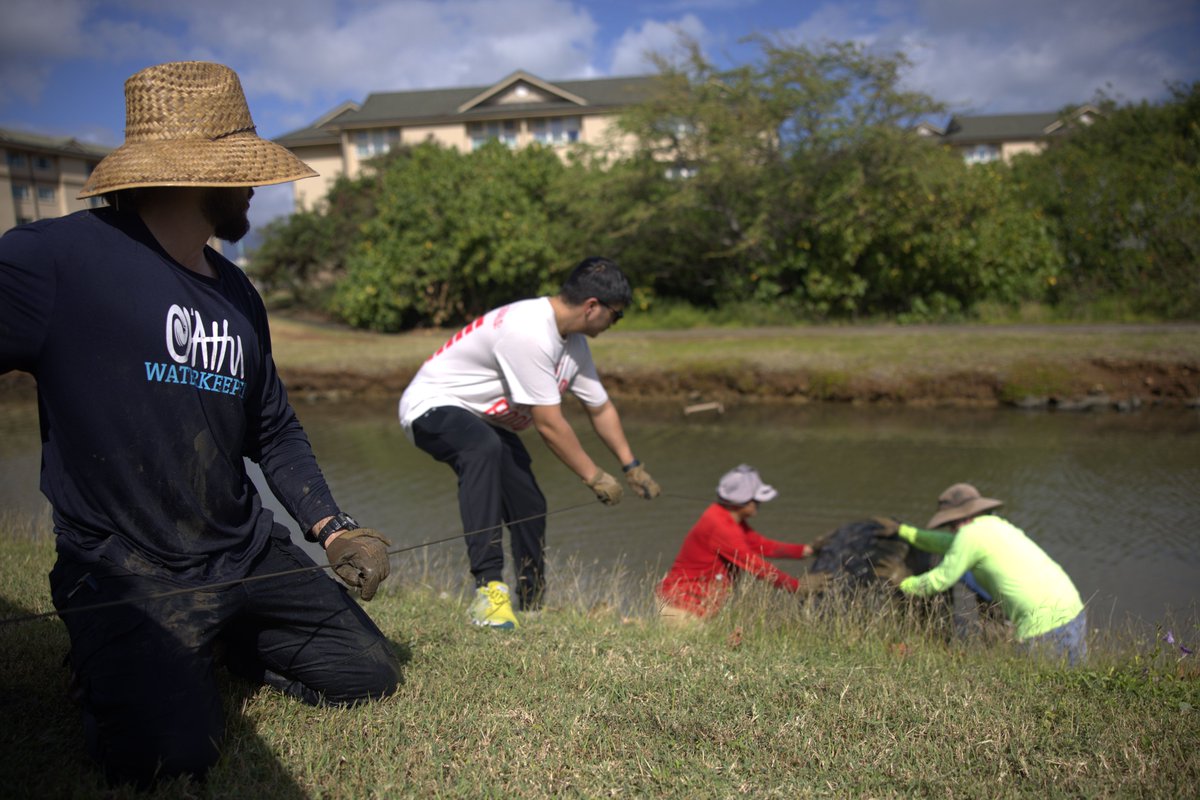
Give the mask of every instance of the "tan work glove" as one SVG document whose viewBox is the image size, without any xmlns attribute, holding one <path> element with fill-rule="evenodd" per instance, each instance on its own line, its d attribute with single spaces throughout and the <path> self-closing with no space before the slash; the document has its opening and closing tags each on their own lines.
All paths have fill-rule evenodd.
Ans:
<svg viewBox="0 0 1200 800">
<path fill-rule="evenodd" d="M 634 492 L 644 499 L 653 499 L 661 494 L 661 489 L 659 485 L 650 475 L 642 465 L 639 464 L 628 469 L 625 474 L 627 483 Z"/>
<path fill-rule="evenodd" d="M 390 565 L 387 550 L 391 543 L 374 529 L 359 528 L 342 532 L 330 541 L 326 549 L 327 558 L 340 578 L 348 585 L 359 589 L 360 596 L 365 602 L 373 599 L 379 584 L 390 574 Z"/>
<path fill-rule="evenodd" d="M 616 480 L 602 469 L 597 469 L 595 475 L 589 480 L 584 483 L 593 490 L 598 500 L 607 505 L 616 505 L 620 500 L 624 492 Z"/>
</svg>

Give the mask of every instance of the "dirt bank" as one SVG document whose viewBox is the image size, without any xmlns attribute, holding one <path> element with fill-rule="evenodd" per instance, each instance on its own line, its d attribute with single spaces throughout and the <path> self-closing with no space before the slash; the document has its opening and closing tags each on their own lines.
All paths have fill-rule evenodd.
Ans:
<svg viewBox="0 0 1200 800">
<path fill-rule="evenodd" d="M 605 384 L 614 398 L 637 398 L 691 402 L 840 402 L 896 405 L 1047 408 L 1068 411 L 1111 409 L 1128 410 L 1151 405 L 1200 407 L 1200 361 L 1183 363 L 1094 360 L 1065 365 L 1058 363 L 1041 371 L 1029 363 L 1007 375 L 991 370 L 956 369 L 907 375 L 848 374 L 803 370 L 794 371 L 767 369 L 637 370 L 628 368 L 602 371 Z M 368 375 L 351 371 L 280 368 L 292 396 L 329 399 L 368 395 L 399 396 L 413 375 L 412 369 Z"/>
<path fill-rule="evenodd" d="M 1182 323 L 1169 325 L 845 326 L 667 331 L 616 330 L 594 340 L 593 349 L 607 387 L 616 398 L 644 398 L 681 402 L 822 402 L 938 406 L 1003 406 L 1065 410 L 1131 409 L 1155 405 L 1200 408 L 1200 324 Z M 272 320 L 275 360 L 292 396 L 298 399 L 344 398 L 365 395 L 398 397 L 420 365 L 453 331 L 419 331 L 403 334 L 378 334 L 281 317 Z M 0 375 L 0 398 L 33 398 L 33 381 L 25 374 Z"/>
</svg>

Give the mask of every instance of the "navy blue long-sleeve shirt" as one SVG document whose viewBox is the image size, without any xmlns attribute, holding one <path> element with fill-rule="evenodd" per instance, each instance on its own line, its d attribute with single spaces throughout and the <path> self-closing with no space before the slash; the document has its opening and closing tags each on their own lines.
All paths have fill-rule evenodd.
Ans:
<svg viewBox="0 0 1200 800">
<path fill-rule="evenodd" d="M 210 249 L 205 253 L 218 274 L 214 280 L 194 273 L 170 258 L 136 215 L 103 208 L 17 227 L 0 238 L 0 372 L 25 369 L 36 377 L 43 450 L 41 488 L 53 507 L 58 546 L 86 559 L 106 557 L 140 572 L 152 572 L 190 584 L 240 577 L 271 535 L 288 535 L 265 508 L 245 470 L 244 457 L 259 463 L 272 491 L 304 530 L 338 510 L 275 369 L 265 308 L 241 269 Z"/>
</svg>

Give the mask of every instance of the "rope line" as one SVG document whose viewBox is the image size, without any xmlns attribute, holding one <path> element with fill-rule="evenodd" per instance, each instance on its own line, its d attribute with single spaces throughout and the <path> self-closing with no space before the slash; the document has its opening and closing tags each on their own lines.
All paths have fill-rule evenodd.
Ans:
<svg viewBox="0 0 1200 800">
<path fill-rule="evenodd" d="M 187 587 L 151 594 L 125 598 L 71 608 L 18 616 L 0 620 L 0 627 L 45 619 L 129 604 L 153 601 L 192 593 L 209 592 L 264 580 L 321 570 L 329 570 L 348 562 L 344 561 L 337 563 L 320 564 L 192 587 Z M 498 525 L 410 545 L 387 550 L 385 555 L 393 556 L 419 549 L 497 530 L 502 531 L 503 527 L 541 519 L 590 506 L 593 502 L 583 502 L 519 519 L 505 521 Z M 690 500 L 697 499 L 678 495 L 672 495 L 664 493 L 663 497 Z"/>
</svg>

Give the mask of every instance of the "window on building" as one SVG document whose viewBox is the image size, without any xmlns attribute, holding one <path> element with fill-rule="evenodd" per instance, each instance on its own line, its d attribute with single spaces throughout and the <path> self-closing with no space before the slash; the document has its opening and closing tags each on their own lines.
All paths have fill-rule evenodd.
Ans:
<svg viewBox="0 0 1200 800">
<path fill-rule="evenodd" d="M 692 178 L 698 175 L 699 171 L 697 167 L 682 163 L 677 163 L 666 168 L 664 173 L 666 178 L 673 180 L 684 180 Z"/>
<path fill-rule="evenodd" d="M 10 168 L 25 168 L 25 156 L 20 153 L 9 152 L 7 155 L 7 162 Z"/>
<path fill-rule="evenodd" d="M 51 170 L 52 166 L 51 160 L 46 157 L 37 157 L 35 160 L 35 169 L 42 171 L 47 171 Z"/>
<path fill-rule="evenodd" d="M 980 164 L 993 162 L 999 160 L 1001 156 L 999 145 L 989 144 L 980 144 L 964 150 L 964 159 L 967 164 Z"/>
<path fill-rule="evenodd" d="M 360 159 L 369 158 L 387 153 L 394 147 L 398 145 L 400 140 L 400 128 L 381 128 L 372 130 L 360 131 L 356 134 L 356 152 Z"/>
<path fill-rule="evenodd" d="M 580 117 L 564 117 L 548 119 L 536 119 L 530 121 L 530 130 L 534 140 L 546 145 L 559 146 L 579 141 L 580 127 Z"/>
<path fill-rule="evenodd" d="M 29 185 L 14 183 L 11 187 L 12 197 L 16 200 L 21 201 L 28 200 L 30 196 Z"/>
<path fill-rule="evenodd" d="M 468 134 L 471 140 L 473 150 L 481 147 L 491 140 L 498 140 L 510 148 L 516 148 L 519 126 L 516 120 L 499 120 L 496 121 L 469 123 L 468 128 Z"/>
<path fill-rule="evenodd" d="M 51 186 L 47 186 L 39 185 L 37 188 L 37 197 L 39 202 L 51 203 L 55 201 L 56 193 L 55 188 Z"/>
<path fill-rule="evenodd" d="M 657 120 L 653 125 L 654 136 L 669 141 L 686 140 L 697 136 L 697 128 L 692 122 L 686 119 L 675 117 L 668 117 Z"/>
</svg>

